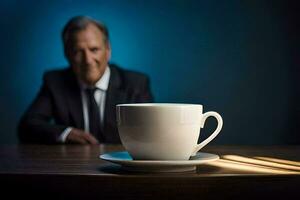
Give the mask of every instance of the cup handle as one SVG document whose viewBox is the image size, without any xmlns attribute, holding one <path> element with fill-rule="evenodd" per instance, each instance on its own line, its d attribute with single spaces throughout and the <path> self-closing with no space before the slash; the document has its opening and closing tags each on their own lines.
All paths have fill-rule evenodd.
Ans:
<svg viewBox="0 0 300 200">
<path fill-rule="evenodd" d="M 206 120 L 208 117 L 212 116 L 216 118 L 218 123 L 217 127 L 213 133 L 206 139 L 202 142 L 196 146 L 192 154 L 192 156 L 195 156 L 197 152 L 211 141 L 218 135 L 222 128 L 223 124 L 223 120 L 221 116 L 216 112 L 211 111 L 209 112 L 204 113 L 202 119 L 201 124 L 201 128 L 203 128 Z"/>
</svg>

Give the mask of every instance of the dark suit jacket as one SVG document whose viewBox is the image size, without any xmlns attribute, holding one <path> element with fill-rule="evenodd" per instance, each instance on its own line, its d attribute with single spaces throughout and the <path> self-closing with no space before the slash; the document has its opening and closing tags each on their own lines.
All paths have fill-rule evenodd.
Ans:
<svg viewBox="0 0 300 200">
<path fill-rule="evenodd" d="M 29 108 L 25 113 L 21 119 L 18 128 L 18 134 L 19 138 L 22 143 L 57 143 L 59 135 L 68 127 L 72 127 L 84 129 L 83 109 L 79 85 L 71 68 L 66 68 L 68 69 L 50 71 L 44 74 L 42 86 L 37 96 Z M 104 122 L 103 127 L 104 131 L 104 143 L 120 143 L 116 120 L 116 104 L 123 103 L 131 103 L 152 102 L 153 100 L 149 85 L 149 79 L 143 74 L 122 69 L 114 65 L 110 65 L 111 73 L 108 89 L 106 95 L 106 99 L 104 115 Z"/>
</svg>

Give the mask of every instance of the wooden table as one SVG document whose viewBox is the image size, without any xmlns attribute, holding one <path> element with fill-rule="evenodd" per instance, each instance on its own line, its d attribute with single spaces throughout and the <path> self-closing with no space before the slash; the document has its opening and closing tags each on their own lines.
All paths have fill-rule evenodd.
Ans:
<svg viewBox="0 0 300 200">
<path fill-rule="evenodd" d="M 198 166 L 196 172 L 155 174 L 147 173 L 137 173 L 124 171 L 117 165 L 99 159 L 99 155 L 108 152 L 125 150 L 121 146 L 105 145 L 96 146 L 62 145 L 47 146 L 43 145 L 9 145 L 0 147 L 0 171 L 1 195 L 7 193 L 10 197 L 22 195 L 22 199 L 27 196 L 42 199 L 48 198 L 63 199 L 86 199 L 90 198 L 111 199 L 236 199 L 268 198 L 272 197 L 288 199 L 294 197 L 300 197 L 300 146 L 207 146 L 201 151 L 218 154 L 222 159 Z"/>
</svg>

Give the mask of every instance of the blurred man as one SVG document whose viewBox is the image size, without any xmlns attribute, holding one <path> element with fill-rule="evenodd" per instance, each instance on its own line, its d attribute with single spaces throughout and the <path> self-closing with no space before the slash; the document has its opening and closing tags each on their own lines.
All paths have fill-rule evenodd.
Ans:
<svg viewBox="0 0 300 200">
<path fill-rule="evenodd" d="M 120 140 L 117 129 L 115 108 L 116 104 L 123 103 L 148 102 L 152 102 L 153 100 L 147 76 L 136 72 L 125 70 L 113 64 L 108 64 L 111 54 L 111 50 L 108 31 L 105 25 L 90 18 L 83 16 L 71 18 L 64 28 L 62 35 L 65 55 L 71 66 L 65 69 L 50 71 L 44 74 L 42 86 L 37 96 L 22 118 L 18 127 L 18 132 L 19 138 L 22 143 L 70 143 L 87 144 L 110 143 L 120 143 Z"/>
</svg>

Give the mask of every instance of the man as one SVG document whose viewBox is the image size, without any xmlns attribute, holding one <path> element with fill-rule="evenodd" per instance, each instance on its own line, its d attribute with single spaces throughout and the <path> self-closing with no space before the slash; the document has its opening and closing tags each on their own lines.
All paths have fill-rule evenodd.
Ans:
<svg viewBox="0 0 300 200">
<path fill-rule="evenodd" d="M 117 127 L 115 105 L 121 103 L 150 102 L 153 100 L 149 86 L 149 79 L 143 74 L 122 69 L 117 66 L 112 64 L 108 64 L 111 54 L 111 50 L 108 31 L 105 25 L 85 16 L 79 16 L 71 19 L 66 25 L 62 33 L 65 55 L 70 65 L 67 69 L 50 71 L 44 74 L 42 86 L 37 96 L 22 118 L 18 127 L 18 133 L 20 141 L 24 143 L 70 143 L 87 144 L 110 143 L 120 143 Z"/>
</svg>

